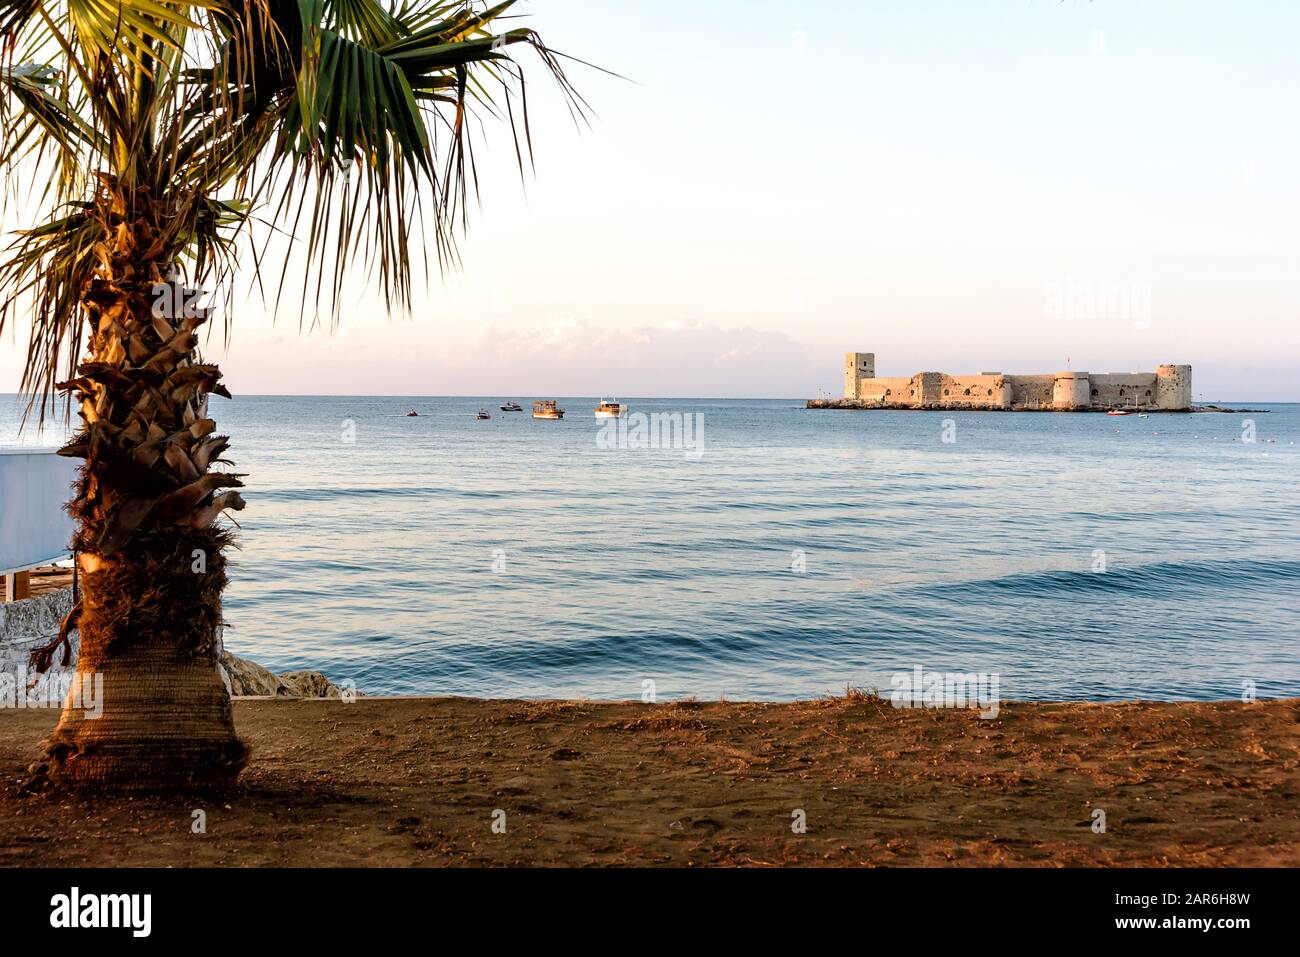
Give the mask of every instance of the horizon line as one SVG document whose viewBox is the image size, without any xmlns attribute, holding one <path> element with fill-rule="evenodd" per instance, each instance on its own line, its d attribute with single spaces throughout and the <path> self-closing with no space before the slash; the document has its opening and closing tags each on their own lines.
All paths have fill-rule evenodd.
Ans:
<svg viewBox="0 0 1300 957">
<path fill-rule="evenodd" d="M 438 394 L 348 392 L 330 393 L 272 393 L 248 391 L 233 393 L 232 397 L 223 401 L 232 402 L 239 398 L 306 398 L 445 399 L 502 400 L 522 395 L 562 399 L 579 399 L 617 397 L 615 393 L 598 394 L 534 393 Z M 676 394 L 651 395 L 622 394 L 624 398 L 631 400 L 679 400 L 782 401 L 805 402 L 814 397 L 802 396 L 708 395 Z M 1290 400 L 1201 398 L 1193 401 L 1209 404 L 1219 403 L 1240 404 L 1254 403 L 1277 405 L 1300 404 L 1300 399 Z M 26 399 L 29 393 L 0 393 L 3 398 Z M 56 396 L 52 403 L 63 401 Z"/>
</svg>

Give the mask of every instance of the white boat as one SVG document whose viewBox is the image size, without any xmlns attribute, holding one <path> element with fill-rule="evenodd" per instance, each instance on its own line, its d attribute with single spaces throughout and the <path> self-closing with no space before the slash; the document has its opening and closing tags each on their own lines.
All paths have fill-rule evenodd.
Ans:
<svg viewBox="0 0 1300 957">
<path fill-rule="evenodd" d="M 557 420 L 563 418 L 565 411 L 559 408 L 556 400 L 543 400 L 534 402 L 533 407 L 533 419 L 542 419 Z"/>
<path fill-rule="evenodd" d="M 602 398 L 595 410 L 595 417 L 599 419 L 604 418 L 621 418 L 627 415 L 629 408 L 626 404 L 621 404 L 616 400 L 606 399 Z"/>
</svg>

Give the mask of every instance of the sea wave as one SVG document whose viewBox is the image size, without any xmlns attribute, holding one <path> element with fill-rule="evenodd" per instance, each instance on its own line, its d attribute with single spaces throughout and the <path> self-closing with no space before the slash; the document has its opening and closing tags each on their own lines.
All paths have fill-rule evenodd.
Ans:
<svg viewBox="0 0 1300 957">
<path fill-rule="evenodd" d="M 1134 595 L 1165 596 L 1178 592 L 1214 589 L 1271 589 L 1284 584 L 1300 584 L 1300 561 L 1269 559 L 1227 559 L 1210 561 L 1172 560 L 1140 565 L 1112 565 L 1104 571 L 1058 570 L 1014 574 L 925 587 L 920 589 L 951 600 L 967 601 L 987 597 L 1006 599 L 1029 597 L 1068 600 L 1080 595 L 1121 593 Z"/>
</svg>

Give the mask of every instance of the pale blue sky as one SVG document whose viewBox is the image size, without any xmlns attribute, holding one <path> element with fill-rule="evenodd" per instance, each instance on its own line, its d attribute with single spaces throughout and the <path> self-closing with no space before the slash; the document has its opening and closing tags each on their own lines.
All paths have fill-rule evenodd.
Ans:
<svg viewBox="0 0 1300 957">
<path fill-rule="evenodd" d="M 525 0 L 518 5 L 550 44 L 626 74 L 628 83 L 573 67 L 572 76 L 599 114 L 591 130 L 575 130 L 537 65 L 528 62 L 538 174 L 521 187 L 505 130 L 488 128 L 495 152 L 483 160 L 484 207 L 463 244 L 464 268 L 423 293 L 413 318 L 392 318 L 356 284 L 339 333 L 298 334 L 295 314 L 271 327 L 259 302 L 243 306 L 231 353 L 214 348 L 234 392 L 803 396 L 839 389 L 842 352 L 875 350 L 880 373 L 1148 369 L 1164 361 L 1194 364 L 1196 394 L 1209 399 L 1300 400 L 1300 250 L 1298 5 L 1281 2 L 870 2 Z M 0 352 L 0 392 L 17 387 L 13 341 Z"/>
</svg>

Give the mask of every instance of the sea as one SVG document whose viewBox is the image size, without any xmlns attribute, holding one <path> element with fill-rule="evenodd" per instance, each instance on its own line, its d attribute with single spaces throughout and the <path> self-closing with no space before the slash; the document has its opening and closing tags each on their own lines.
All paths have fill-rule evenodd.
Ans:
<svg viewBox="0 0 1300 957">
<path fill-rule="evenodd" d="M 237 397 L 211 407 L 247 485 L 224 607 L 226 647 L 275 670 L 315 669 L 371 695 L 448 695 L 539 699 L 790 700 L 894 687 L 900 673 L 993 675 L 1007 700 L 1229 700 L 1300 695 L 1300 404 L 1248 403 L 1248 412 L 1111 417 L 1101 414 L 813 411 L 801 401 L 625 398 L 631 414 L 611 424 L 592 415 L 598 397 L 559 397 L 566 418 L 549 422 L 497 409 L 508 398 L 529 409 L 534 397 Z M 0 396 L 0 443 L 59 444 L 62 428 L 18 434 L 19 400 Z"/>
</svg>

